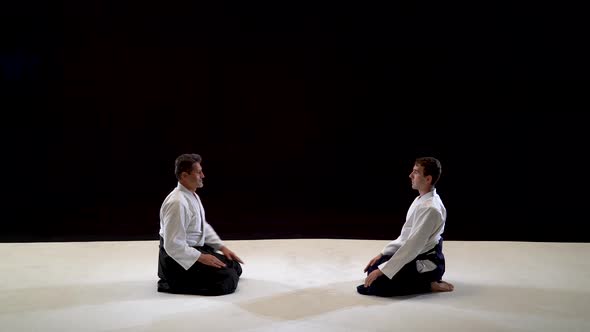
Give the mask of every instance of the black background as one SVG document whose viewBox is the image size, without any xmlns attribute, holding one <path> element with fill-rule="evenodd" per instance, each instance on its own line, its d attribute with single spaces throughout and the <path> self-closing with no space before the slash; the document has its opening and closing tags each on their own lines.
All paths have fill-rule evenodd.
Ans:
<svg viewBox="0 0 590 332">
<path fill-rule="evenodd" d="M 589 235 L 583 232 L 587 173 L 587 124 L 581 112 L 587 110 L 587 58 L 582 37 L 583 27 L 575 8 L 527 7 L 475 4 L 422 3 L 381 5 L 253 3 L 143 2 L 99 2 L 65 2 L 61 8 L 29 3 L 9 4 L 2 12 L 3 47 L 0 53 L 2 87 L 3 213 L 0 241 L 64 241 L 157 239 L 160 203 L 175 185 L 173 162 L 180 153 L 199 153 L 204 157 L 205 187 L 200 192 L 209 220 L 223 239 L 295 238 L 307 237 L 391 239 L 397 235 L 416 192 L 411 190 L 408 175 L 416 157 L 434 156 L 442 160 L 443 174 L 437 189 L 448 209 L 447 240 L 590 241 Z"/>
</svg>

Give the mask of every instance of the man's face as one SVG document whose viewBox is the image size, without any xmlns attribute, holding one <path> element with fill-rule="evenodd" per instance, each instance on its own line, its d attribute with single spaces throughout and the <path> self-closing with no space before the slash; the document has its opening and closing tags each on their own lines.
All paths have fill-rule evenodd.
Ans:
<svg viewBox="0 0 590 332">
<path fill-rule="evenodd" d="M 412 189 L 419 190 L 425 187 L 428 183 L 428 182 L 423 172 L 424 171 L 424 167 L 419 165 L 414 165 L 412 171 L 409 176 L 411 180 L 412 185 Z"/>
<path fill-rule="evenodd" d="M 204 185 L 203 180 L 205 176 L 202 168 L 199 162 L 193 164 L 193 168 L 191 172 L 191 173 L 188 174 L 188 180 L 191 185 L 197 188 L 202 188 Z"/>
</svg>

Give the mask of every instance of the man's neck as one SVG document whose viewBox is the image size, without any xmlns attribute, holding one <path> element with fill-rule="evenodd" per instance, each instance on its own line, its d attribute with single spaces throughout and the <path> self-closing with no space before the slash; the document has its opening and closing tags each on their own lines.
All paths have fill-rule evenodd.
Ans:
<svg viewBox="0 0 590 332">
<path fill-rule="evenodd" d="M 421 197 L 430 192 L 434 190 L 434 187 L 430 186 L 420 189 L 419 190 L 419 196 Z"/>
<path fill-rule="evenodd" d="M 181 185 L 182 185 L 188 190 L 192 192 L 196 192 L 196 189 L 198 188 L 193 188 L 188 185 L 182 181 L 179 181 Z"/>
</svg>

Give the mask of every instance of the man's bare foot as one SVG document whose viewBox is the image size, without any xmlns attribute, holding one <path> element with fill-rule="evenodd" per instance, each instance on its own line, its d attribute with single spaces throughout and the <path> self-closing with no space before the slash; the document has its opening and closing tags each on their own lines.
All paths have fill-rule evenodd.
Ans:
<svg viewBox="0 0 590 332">
<path fill-rule="evenodd" d="M 438 281 L 440 282 L 432 282 L 431 284 L 431 288 L 432 292 L 447 292 L 452 291 L 454 290 L 454 286 L 451 284 L 447 282 L 443 281 Z"/>
</svg>

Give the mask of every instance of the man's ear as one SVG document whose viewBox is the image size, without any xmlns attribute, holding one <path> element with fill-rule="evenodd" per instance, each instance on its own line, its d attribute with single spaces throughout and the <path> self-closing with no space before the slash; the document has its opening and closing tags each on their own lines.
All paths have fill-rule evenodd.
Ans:
<svg viewBox="0 0 590 332">
<path fill-rule="evenodd" d="M 432 175 L 427 175 L 425 178 L 425 179 L 427 182 L 427 183 L 431 185 L 432 183 L 432 179 L 433 179 Z"/>
</svg>

